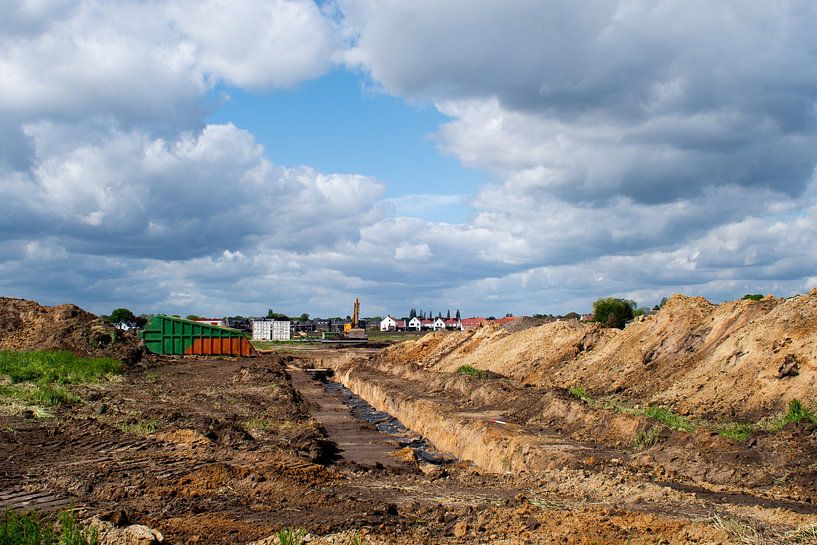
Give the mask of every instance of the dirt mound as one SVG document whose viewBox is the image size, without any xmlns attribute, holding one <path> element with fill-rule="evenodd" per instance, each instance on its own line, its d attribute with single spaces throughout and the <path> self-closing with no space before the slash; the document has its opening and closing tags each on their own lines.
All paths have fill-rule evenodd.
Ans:
<svg viewBox="0 0 817 545">
<path fill-rule="evenodd" d="M 699 415 L 753 418 L 783 409 L 790 399 L 799 399 L 811 406 L 817 405 L 817 348 L 813 343 L 817 329 L 817 289 L 807 294 L 788 299 L 767 297 L 760 301 L 742 300 L 715 305 L 701 297 L 673 296 L 657 314 L 636 321 L 620 331 L 571 320 L 550 323 L 516 332 L 492 325 L 450 334 L 438 333 L 396 346 L 385 352 L 383 361 L 393 364 L 412 362 L 424 367 L 452 372 L 462 365 L 469 365 L 538 386 L 583 387 L 595 395 L 616 395 L 633 401 L 667 404 L 682 412 Z"/>
<path fill-rule="evenodd" d="M 117 330 L 101 319 L 75 305 L 67 304 L 49 307 L 23 299 L 0 297 L 0 350 L 67 350 L 82 356 L 105 356 L 117 358 L 127 365 L 135 363 L 141 358 L 142 350 L 135 335 Z"/>
</svg>

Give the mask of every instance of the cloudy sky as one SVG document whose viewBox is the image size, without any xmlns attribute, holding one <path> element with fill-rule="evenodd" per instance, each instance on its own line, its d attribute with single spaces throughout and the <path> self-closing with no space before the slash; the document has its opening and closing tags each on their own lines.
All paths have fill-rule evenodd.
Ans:
<svg viewBox="0 0 817 545">
<path fill-rule="evenodd" d="M 716 302 L 755 292 L 789 295 L 817 287 L 817 5 L 811 0 L 732 1 L 662 0 L 323 0 L 0 0 L 0 294 L 34 299 L 46 304 L 72 302 L 101 314 L 123 305 L 135 311 L 224 315 L 278 312 L 347 315 L 357 295 L 366 315 L 461 309 L 463 315 L 586 312 L 599 295 L 623 296 L 651 306 L 670 293 L 701 294 Z"/>
</svg>

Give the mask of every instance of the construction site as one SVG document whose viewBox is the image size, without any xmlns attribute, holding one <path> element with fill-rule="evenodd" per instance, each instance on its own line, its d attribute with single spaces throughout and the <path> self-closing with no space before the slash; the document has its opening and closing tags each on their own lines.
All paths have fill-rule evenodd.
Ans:
<svg viewBox="0 0 817 545">
<path fill-rule="evenodd" d="M 461 331 L 437 331 L 401 342 L 369 344 L 357 323 L 359 302 L 341 340 L 335 343 L 284 343 L 262 350 L 231 330 L 168 317 L 155 317 L 140 334 L 120 331 L 74 305 L 47 307 L 23 299 L 0 298 L 0 454 L 0 513 L 36 513 L 46 521 L 69 511 L 104 544 L 478 544 L 694 544 L 789 545 L 817 544 L 817 290 L 794 297 L 712 303 L 700 297 L 672 296 L 658 312 L 619 329 L 573 320 L 544 323 L 523 319 Z M 68 380 L 10 370 L 13 355 L 33 351 L 65 351 L 74 357 L 113 360 L 111 370 L 91 380 Z M 40 394 L 61 391 L 58 403 Z"/>
</svg>

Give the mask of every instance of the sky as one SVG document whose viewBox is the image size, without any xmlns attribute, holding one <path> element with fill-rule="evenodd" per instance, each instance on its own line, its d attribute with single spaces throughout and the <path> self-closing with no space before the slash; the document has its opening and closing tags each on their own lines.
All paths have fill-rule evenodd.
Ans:
<svg viewBox="0 0 817 545">
<path fill-rule="evenodd" d="M 817 4 L 804 1 L 592 0 L 323 0 L 4 0 L 0 22 L 0 295 L 29 298 L 48 305 L 70 302 L 100 314 L 122 306 L 139 313 L 250 315 L 278 312 L 345 316 L 360 296 L 363 315 L 407 315 L 410 309 L 480 315 L 587 312 L 599 296 L 625 297 L 647 307 L 674 293 L 703 296 L 717 303 L 754 292 L 787 296 L 817 288 L 817 21 Z"/>
</svg>

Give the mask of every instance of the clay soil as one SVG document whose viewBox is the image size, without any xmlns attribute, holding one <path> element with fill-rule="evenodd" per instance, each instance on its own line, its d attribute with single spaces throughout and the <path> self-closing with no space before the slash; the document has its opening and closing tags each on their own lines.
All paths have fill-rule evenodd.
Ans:
<svg viewBox="0 0 817 545">
<path fill-rule="evenodd" d="M 817 521 L 814 506 L 814 426 L 794 426 L 774 438 L 758 437 L 754 446 L 733 444 L 714 437 L 667 436 L 663 445 L 644 453 L 619 440 L 631 431 L 629 421 L 617 422 L 554 393 L 497 379 L 476 383 L 467 378 L 413 367 L 398 372 L 377 353 L 347 349 L 283 354 L 232 360 L 162 359 L 149 368 L 131 368 L 121 380 L 78 388 L 83 401 L 43 420 L 13 416 L 0 417 L 0 507 L 52 511 L 74 508 L 84 515 L 143 524 L 161 531 L 167 543 L 247 543 L 264 540 L 282 528 L 306 528 L 318 543 L 540 543 L 623 544 L 737 543 L 741 532 L 759 536 L 755 543 L 811 543 L 801 539 Z M 418 418 L 447 421 L 457 412 L 470 411 L 486 429 L 529 426 L 528 431 L 546 435 L 559 462 L 525 469 L 501 462 L 498 469 L 464 459 L 441 468 L 424 464 L 394 441 L 348 413 L 331 394 L 315 386 L 300 368 L 330 366 L 385 388 L 395 399 L 435 401 L 436 405 Z M 576 416 L 574 425 L 555 416 L 566 410 Z M 487 422 L 500 413 L 507 423 Z M 394 457 L 395 463 L 383 463 L 383 455 Z"/>
</svg>

